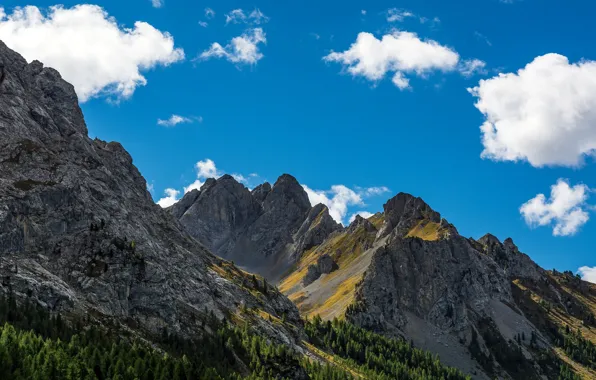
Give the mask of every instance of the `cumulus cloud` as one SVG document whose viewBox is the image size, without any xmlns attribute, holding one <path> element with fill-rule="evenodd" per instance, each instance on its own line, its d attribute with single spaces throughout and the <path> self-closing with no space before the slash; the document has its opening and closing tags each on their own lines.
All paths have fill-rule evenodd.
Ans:
<svg viewBox="0 0 596 380">
<path fill-rule="evenodd" d="M 460 59 L 457 52 L 432 40 L 422 40 L 414 33 L 397 30 L 385 35 L 379 40 L 372 33 L 361 32 L 349 49 L 343 52 L 333 52 L 323 58 L 328 62 L 337 62 L 343 64 L 348 73 L 354 76 L 361 76 L 371 81 L 376 82 L 380 81 L 389 73 L 393 74 L 392 82 L 402 90 L 410 87 L 409 80 L 406 74 L 423 76 L 428 73 L 435 70 L 444 71 L 456 70 Z"/>
<path fill-rule="evenodd" d="M 589 213 L 586 211 L 589 207 L 586 203 L 590 189 L 586 185 L 580 184 L 571 187 L 567 181 L 563 179 L 559 179 L 556 184 L 551 187 L 550 200 L 543 194 L 539 194 L 534 198 L 525 203 L 520 208 L 520 212 L 529 226 L 533 227 L 554 225 L 553 230 L 553 236 L 570 236 L 576 234 L 579 230 L 589 219 Z"/>
<path fill-rule="evenodd" d="M 166 66 L 184 59 L 184 50 L 174 47 L 174 38 L 166 32 L 162 32 L 146 22 L 136 22 L 133 28 L 123 28 L 99 6 L 85 4 L 67 8 L 60 6 L 50 7 L 45 15 L 37 6 L 16 7 L 10 15 L 5 14 L 4 9 L 0 7 L 0 37 L 8 46 L 22 54 L 29 61 L 37 59 L 49 66 L 56 68 L 66 80 L 73 84 L 82 103 L 93 97 L 108 96 L 119 98 L 128 98 L 133 94 L 137 87 L 146 85 L 147 80 L 140 72 L 161 65 Z"/>
<path fill-rule="evenodd" d="M 265 34 L 261 27 L 248 30 L 240 36 L 233 38 L 231 42 L 225 46 L 218 43 L 213 43 L 209 49 L 200 54 L 199 59 L 206 60 L 213 58 L 224 58 L 230 62 L 238 64 L 256 64 L 263 56 L 259 49 L 259 44 L 266 44 L 266 39 Z"/>
<path fill-rule="evenodd" d="M 480 156 L 497 161 L 526 161 L 536 167 L 560 165 L 558 166 L 580 167 L 587 157 L 593 157 L 596 151 L 596 62 L 584 60 L 577 63 L 570 63 L 566 57 L 556 54 L 548 54 L 538 57 L 515 73 L 502 74 L 486 80 L 481 80 L 477 86 L 468 91 L 479 100 L 474 106 L 485 115 L 485 123 L 480 127 L 484 149 Z"/>
<path fill-rule="evenodd" d="M 214 161 L 210 159 L 204 159 L 206 160 L 199 161 L 195 164 L 195 168 L 197 176 L 197 179 L 187 187 L 184 187 L 184 192 L 185 194 L 195 189 L 199 190 L 203 185 L 207 178 L 219 178 L 222 174 L 217 168 Z"/>
<path fill-rule="evenodd" d="M 356 190 L 351 189 L 343 185 L 333 185 L 330 190 L 314 190 L 303 184 L 303 187 L 307 194 L 310 202 L 313 206 L 320 203 L 328 207 L 330 216 L 338 223 L 344 223 L 350 206 L 365 206 L 364 199 L 384 193 L 381 189 L 385 189 L 389 191 L 386 187 L 370 188 L 356 188 Z"/>
<path fill-rule="evenodd" d="M 374 215 L 374 214 L 367 211 L 359 211 L 355 213 L 351 215 L 351 216 L 349 219 L 349 224 L 351 224 L 356 218 L 356 216 L 360 215 L 362 218 L 367 219 Z"/>
<path fill-rule="evenodd" d="M 263 12 L 258 9 L 255 9 L 251 12 L 247 14 L 244 10 L 240 9 L 235 9 L 225 15 L 226 23 L 227 24 L 231 23 L 236 24 L 244 23 L 245 24 L 255 24 L 257 25 L 266 23 L 270 20 Z"/>
<path fill-rule="evenodd" d="M 163 208 L 166 208 L 171 206 L 176 203 L 179 199 L 178 198 L 180 194 L 180 192 L 176 190 L 171 188 L 167 188 L 164 192 L 165 196 L 157 201 L 156 203 Z"/>
<path fill-rule="evenodd" d="M 584 266 L 578 269 L 578 272 L 584 281 L 587 281 L 596 284 L 596 267 L 592 267 Z"/>
<path fill-rule="evenodd" d="M 171 127 L 184 123 L 192 123 L 196 121 L 198 122 L 202 122 L 202 117 L 194 117 L 190 118 L 174 114 L 167 119 L 158 119 L 157 124 L 162 126 Z"/>
</svg>

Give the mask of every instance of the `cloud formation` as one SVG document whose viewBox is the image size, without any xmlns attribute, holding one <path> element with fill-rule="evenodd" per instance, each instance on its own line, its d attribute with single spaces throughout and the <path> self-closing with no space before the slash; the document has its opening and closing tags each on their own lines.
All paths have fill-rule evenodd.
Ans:
<svg viewBox="0 0 596 380">
<path fill-rule="evenodd" d="M 585 60 L 575 63 L 570 63 L 567 57 L 557 54 L 548 54 L 538 57 L 517 72 L 502 74 L 486 80 L 481 80 L 477 86 L 468 90 L 477 100 L 476 107 L 486 118 L 480 129 L 484 148 L 481 157 L 497 161 L 528 161 L 533 167 L 556 166 L 578 167 L 584 164 L 586 158 L 595 156 L 596 149 L 596 62 Z"/>
<path fill-rule="evenodd" d="M 596 284 L 596 267 L 592 267 L 584 266 L 578 269 L 578 272 L 584 281 L 587 281 Z"/>
<path fill-rule="evenodd" d="M 269 17 L 268 17 L 262 12 L 256 8 L 251 12 L 247 14 L 244 10 L 240 9 L 236 9 L 226 14 L 225 13 L 226 24 L 232 23 L 235 24 L 251 24 L 258 25 L 266 23 L 269 21 Z"/>
<path fill-rule="evenodd" d="M 198 122 L 202 122 L 202 118 L 200 117 L 195 117 L 191 118 L 178 115 L 174 114 L 173 114 L 167 119 L 158 119 L 157 124 L 162 126 L 171 127 L 184 123 L 192 123 L 196 121 Z"/>
<path fill-rule="evenodd" d="M 137 21 L 132 29 L 121 27 L 114 18 L 99 6 L 85 4 L 67 8 L 60 6 L 50 7 L 45 15 L 37 6 L 16 7 L 10 15 L 5 14 L 4 9 L 0 7 L 0 38 L 11 48 L 19 52 L 29 61 L 37 59 L 58 70 L 66 80 L 73 84 L 81 103 L 93 97 L 106 96 L 120 98 L 129 98 L 138 87 L 146 85 L 148 81 L 140 72 L 160 65 L 166 66 L 184 59 L 184 50 L 175 47 L 173 37 L 166 32 L 162 32 L 146 22 Z"/>
<path fill-rule="evenodd" d="M 333 185 L 330 190 L 314 190 L 305 185 L 303 185 L 312 206 L 322 203 L 328 207 L 330 216 L 338 223 L 345 223 L 345 218 L 347 214 L 349 206 L 365 206 L 364 199 L 382 194 L 389 191 L 387 187 L 359 188 L 353 190 L 343 185 Z"/>
<path fill-rule="evenodd" d="M 151 0 L 152 6 L 156 8 L 160 8 L 164 5 L 164 1 L 162 0 Z"/>
<path fill-rule="evenodd" d="M 164 192 L 165 196 L 157 201 L 156 203 L 163 208 L 166 208 L 171 206 L 177 202 L 178 201 L 178 197 L 180 194 L 180 192 L 176 190 L 171 188 L 167 188 Z"/>
<path fill-rule="evenodd" d="M 373 34 L 365 32 L 359 33 L 357 38 L 347 51 L 339 52 L 333 52 L 323 58 L 327 62 L 336 62 L 342 64 L 348 73 L 354 76 L 360 76 L 374 82 L 380 81 L 388 74 L 392 74 L 392 83 L 401 90 L 411 88 L 407 75 L 417 75 L 423 77 L 433 71 L 453 71 L 459 69 L 460 58 L 457 52 L 432 40 L 421 40 L 415 33 L 404 31 L 395 30 L 390 34 L 384 35 L 381 39 L 377 39 Z M 464 64 L 462 73 L 471 74 L 472 70 L 476 70 L 482 61 L 472 59 L 473 64 L 469 63 Z"/>
<path fill-rule="evenodd" d="M 553 236 L 570 236 L 576 234 L 583 225 L 589 220 L 588 207 L 586 203 L 590 189 L 585 184 L 579 184 L 571 187 L 567 181 L 563 179 L 559 179 L 555 185 L 551 186 L 550 200 L 543 194 L 539 194 L 521 206 L 520 211 L 526 222 L 530 227 L 547 226 L 553 225 Z"/>
<path fill-rule="evenodd" d="M 209 49 L 200 54 L 199 59 L 202 60 L 207 60 L 213 58 L 224 58 L 230 62 L 237 64 L 249 64 L 254 65 L 265 56 L 259 51 L 259 44 L 266 44 L 266 37 L 261 27 L 248 30 L 240 36 L 234 38 L 225 46 L 223 46 L 217 42 L 213 43 Z"/>
</svg>

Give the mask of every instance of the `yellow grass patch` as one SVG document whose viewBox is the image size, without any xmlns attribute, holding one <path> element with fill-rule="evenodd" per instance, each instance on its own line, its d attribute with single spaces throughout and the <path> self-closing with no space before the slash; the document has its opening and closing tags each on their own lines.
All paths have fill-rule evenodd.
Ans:
<svg viewBox="0 0 596 380">
<path fill-rule="evenodd" d="M 440 239 L 443 231 L 441 229 L 439 223 L 424 220 L 419 222 L 416 226 L 409 231 L 406 237 L 417 237 L 424 240 L 431 241 L 435 241 Z"/>
</svg>

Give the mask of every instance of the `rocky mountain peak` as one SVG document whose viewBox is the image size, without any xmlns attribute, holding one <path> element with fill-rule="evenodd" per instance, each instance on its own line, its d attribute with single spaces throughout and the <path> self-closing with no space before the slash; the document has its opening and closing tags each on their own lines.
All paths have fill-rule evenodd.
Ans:
<svg viewBox="0 0 596 380">
<path fill-rule="evenodd" d="M 478 240 L 480 243 L 486 246 L 491 246 L 498 245 L 498 246 L 502 245 L 502 244 L 499 239 L 495 236 L 489 233 L 487 233 Z"/>
<path fill-rule="evenodd" d="M 379 238 L 383 237 L 395 230 L 398 235 L 404 236 L 418 223 L 423 220 L 439 224 L 441 221 L 441 217 L 439 213 L 435 211 L 419 197 L 415 197 L 409 194 L 401 192 L 392 198 L 383 206 L 385 218 L 384 223 L 379 232 Z"/>
<path fill-rule="evenodd" d="M 359 215 L 356 215 L 354 221 L 349 225 L 347 229 L 348 233 L 354 233 L 358 228 L 362 226 L 368 232 L 376 231 L 376 229 L 372 223 L 366 219 Z"/>
<path fill-rule="evenodd" d="M 262 204 L 265 199 L 270 192 L 271 192 L 272 187 L 269 182 L 265 182 L 252 190 L 252 194 L 255 199 L 260 203 Z"/>
<path fill-rule="evenodd" d="M 267 196 L 263 204 L 266 210 L 273 209 L 277 209 L 287 207 L 291 207 L 292 211 L 298 214 L 307 212 L 311 207 L 311 205 L 306 192 L 296 179 L 296 178 L 288 174 L 283 174 L 278 179 L 273 186 L 270 193 Z"/>
</svg>

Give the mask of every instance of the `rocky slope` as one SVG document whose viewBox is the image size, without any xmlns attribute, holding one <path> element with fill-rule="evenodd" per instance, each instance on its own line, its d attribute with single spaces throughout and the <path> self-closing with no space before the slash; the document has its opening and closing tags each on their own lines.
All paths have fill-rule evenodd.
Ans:
<svg viewBox="0 0 596 380">
<path fill-rule="evenodd" d="M 570 359 L 566 354 L 554 348 L 560 336 L 552 332 L 564 326 L 561 322 L 545 323 L 549 318 L 544 310 L 530 307 L 535 303 L 528 295 L 529 288 L 540 289 L 545 298 L 556 299 L 565 293 L 556 286 L 551 274 L 539 267 L 526 255 L 520 252 L 510 238 L 502 242 L 489 234 L 477 240 L 461 236 L 456 229 L 421 199 L 402 192 L 384 204 L 384 211 L 366 219 L 358 217 L 348 228 L 341 228 L 327 221 L 320 229 L 315 214 L 330 219 L 324 206 L 307 207 L 304 202 L 288 201 L 300 193 L 297 182 L 292 178 L 292 189 L 279 205 L 292 204 L 283 212 L 263 206 L 253 217 L 244 217 L 247 207 L 237 208 L 238 200 L 244 200 L 246 205 L 265 205 L 271 191 L 286 191 L 283 186 L 264 184 L 255 189 L 250 199 L 249 190 L 235 184 L 234 202 L 223 203 L 224 215 L 236 215 L 241 227 L 234 229 L 232 244 L 222 249 L 212 246 L 215 252 L 238 261 L 242 265 L 269 275 L 275 280 L 280 271 L 276 266 L 282 257 L 288 270 L 278 283 L 279 289 L 295 302 L 302 314 L 308 317 L 319 315 L 324 319 L 343 318 L 359 326 L 394 337 L 403 337 L 417 346 L 437 353 L 442 361 L 484 380 L 496 376 L 518 379 L 552 377 L 559 369 L 558 364 Z M 213 226 L 217 217 L 207 206 L 211 201 L 204 198 L 205 206 L 184 214 L 181 221 L 198 240 L 209 242 L 209 237 L 183 218 L 187 217 Z M 254 234 L 256 222 L 263 214 L 267 220 L 275 220 L 273 234 Z M 206 184 L 199 194 L 188 194 L 182 202 L 198 204 L 200 195 L 209 196 L 210 187 Z M 577 306 L 568 309 L 563 314 L 578 309 L 575 319 L 593 315 L 589 308 Z M 279 235 L 284 237 L 281 244 L 262 244 L 262 236 L 279 243 Z M 230 177 L 221 177 L 221 186 L 234 180 Z M 250 245 L 238 242 L 257 240 L 262 245 Z M 284 175 L 280 180 L 287 183 L 291 177 Z"/>
<path fill-rule="evenodd" d="M 197 316 L 212 312 L 220 319 L 235 320 L 240 307 L 254 309 L 300 326 L 299 312 L 290 301 L 271 287 L 264 290 L 263 279 L 254 280 L 251 276 L 212 254 L 186 233 L 178 221 L 154 203 L 146 189 L 147 184 L 120 143 L 90 140 L 73 86 L 61 79 L 60 74 L 36 61 L 28 63 L 0 41 L 0 59 L 4 67 L 5 78 L 0 88 L 0 260 L 1 292 L 11 292 L 18 297 L 32 299 L 51 310 L 84 314 L 98 319 L 111 318 L 133 329 L 159 333 L 164 329 L 188 336 L 196 335 L 200 330 Z M 290 344 L 301 336 L 300 328 L 293 330 L 263 319 L 254 323 L 255 327 L 274 340 Z M 211 243 L 223 245 L 228 237 L 218 224 L 219 235 L 210 229 Z M 281 206 L 284 200 L 279 198 L 268 208 Z M 261 211 L 261 204 L 248 202 L 248 206 Z M 242 223 L 240 216 L 234 215 L 236 224 Z"/>
<path fill-rule="evenodd" d="M 198 190 L 194 190 L 186 194 L 181 201 L 172 206 L 169 210 L 186 228 L 188 232 L 213 252 L 249 271 L 263 275 L 271 281 L 276 281 L 289 269 L 305 250 L 320 244 L 333 232 L 342 228 L 330 216 L 326 206 L 318 205 L 311 207 L 307 194 L 294 177 L 284 174 L 272 186 L 267 182 L 250 191 L 231 176 L 225 175 L 218 179 L 210 179 Z"/>
</svg>

